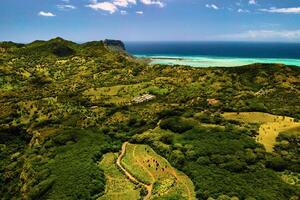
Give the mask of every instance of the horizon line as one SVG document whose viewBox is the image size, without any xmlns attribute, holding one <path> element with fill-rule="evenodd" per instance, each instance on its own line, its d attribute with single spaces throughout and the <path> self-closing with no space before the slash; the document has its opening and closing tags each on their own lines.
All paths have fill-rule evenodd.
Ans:
<svg viewBox="0 0 300 200">
<path fill-rule="evenodd" d="M 231 43 L 229 42 L 236 43 L 277 43 L 296 44 L 300 44 L 300 41 L 278 41 L 272 40 L 268 41 L 258 40 L 128 40 L 105 38 L 97 40 L 98 39 L 87 40 L 83 41 L 79 41 L 68 39 L 62 37 L 58 37 L 65 40 L 74 42 L 80 44 L 88 42 L 97 41 L 103 41 L 107 39 L 112 40 L 119 40 L 125 43 L 131 43 L 129 42 L 137 43 L 142 42 L 149 43 L 154 42 L 152 43 L 176 42 L 212 42 L 219 43 L 217 42 L 224 43 Z M 0 42 L 9 42 L 25 44 L 29 44 L 36 41 L 48 41 L 52 39 L 59 38 L 57 37 L 52 37 L 54 38 L 44 39 L 39 39 L 28 41 L 24 41 L 4 40 L 0 40 Z"/>
</svg>

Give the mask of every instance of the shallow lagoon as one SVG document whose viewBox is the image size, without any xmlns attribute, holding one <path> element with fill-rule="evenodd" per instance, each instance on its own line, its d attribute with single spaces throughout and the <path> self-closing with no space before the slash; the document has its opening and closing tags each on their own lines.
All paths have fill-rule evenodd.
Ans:
<svg viewBox="0 0 300 200">
<path fill-rule="evenodd" d="M 138 55 L 134 55 L 137 57 L 142 58 L 146 58 L 151 60 L 150 64 L 154 64 L 177 65 L 183 65 L 197 67 L 230 67 L 241 66 L 256 63 L 276 63 L 280 64 L 300 66 L 300 59 L 295 59 L 273 58 L 241 58 L 221 57 L 199 56 L 164 56 L 160 55 L 160 56 Z"/>
</svg>

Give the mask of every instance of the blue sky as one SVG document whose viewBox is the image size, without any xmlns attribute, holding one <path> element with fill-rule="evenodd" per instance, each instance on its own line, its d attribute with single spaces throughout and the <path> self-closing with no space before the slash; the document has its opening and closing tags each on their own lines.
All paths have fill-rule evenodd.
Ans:
<svg viewBox="0 0 300 200">
<path fill-rule="evenodd" d="M 300 0 L 294 0 L 1 0 L 0 7 L 0 40 L 9 40 L 19 42 L 29 42 L 38 39 L 47 39 L 59 36 L 71 40 L 79 42 L 109 38 L 120 39 L 126 41 L 209 41 L 269 41 L 292 42 L 300 42 Z"/>
</svg>

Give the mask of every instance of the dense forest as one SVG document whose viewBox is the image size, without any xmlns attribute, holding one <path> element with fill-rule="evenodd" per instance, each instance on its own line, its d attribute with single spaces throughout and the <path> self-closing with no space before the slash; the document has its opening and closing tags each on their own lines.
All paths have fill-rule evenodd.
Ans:
<svg viewBox="0 0 300 200">
<path fill-rule="evenodd" d="M 168 161 L 172 166 L 186 174 L 193 182 L 197 199 L 205 199 L 290 200 L 298 200 L 300 195 L 300 184 L 299 180 L 300 166 L 299 146 L 300 142 L 300 126 L 291 128 L 280 129 L 273 151 L 267 152 L 264 145 L 255 139 L 259 134 L 260 123 L 249 123 L 224 117 L 224 113 L 258 112 L 292 118 L 291 123 L 298 123 L 300 118 L 300 67 L 275 64 L 259 64 L 230 68 L 219 67 L 213 68 L 197 68 L 178 66 L 149 65 L 146 60 L 139 60 L 128 54 L 118 42 L 97 41 L 79 44 L 59 38 L 46 41 L 35 41 L 29 44 L 19 44 L 11 42 L 0 42 L 0 200 L 23 199 L 49 199 L 54 200 L 97 199 L 104 195 L 108 179 L 98 164 L 105 154 L 111 152 L 118 153 L 123 143 L 127 141 L 137 144 L 147 144 Z M 160 199 L 179 199 L 175 195 Z M 141 199 L 144 195 L 145 191 L 141 190 Z"/>
</svg>

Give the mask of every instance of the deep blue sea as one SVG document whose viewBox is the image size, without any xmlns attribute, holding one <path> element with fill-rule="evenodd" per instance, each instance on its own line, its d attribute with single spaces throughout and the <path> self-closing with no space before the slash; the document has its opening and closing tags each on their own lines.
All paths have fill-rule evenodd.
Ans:
<svg viewBox="0 0 300 200">
<path fill-rule="evenodd" d="M 267 43 L 245 42 L 126 42 L 125 44 L 128 52 L 138 57 L 143 57 L 150 58 L 153 64 L 175 64 L 188 65 L 198 67 L 221 66 L 238 66 L 256 63 L 277 63 L 300 66 L 300 43 Z"/>
</svg>

